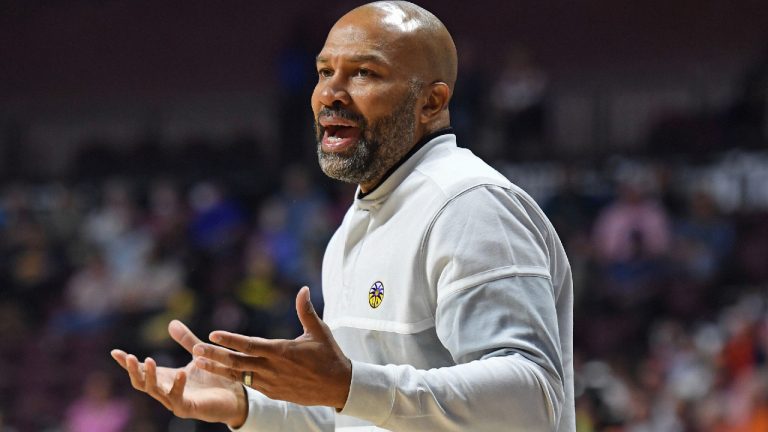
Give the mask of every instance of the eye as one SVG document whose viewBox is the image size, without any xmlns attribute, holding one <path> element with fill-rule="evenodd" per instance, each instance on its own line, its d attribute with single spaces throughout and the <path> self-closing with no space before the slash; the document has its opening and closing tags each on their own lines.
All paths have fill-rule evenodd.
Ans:
<svg viewBox="0 0 768 432">
<path fill-rule="evenodd" d="M 322 78 L 328 78 L 333 76 L 333 72 L 331 69 L 327 68 L 322 68 L 318 70 L 318 76 Z"/>
<path fill-rule="evenodd" d="M 356 73 L 355 76 L 364 78 L 368 77 L 372 77 L 376 75 L 375 74 L 372 70 L 365 68 L 359 68 Z"/>
</svg>

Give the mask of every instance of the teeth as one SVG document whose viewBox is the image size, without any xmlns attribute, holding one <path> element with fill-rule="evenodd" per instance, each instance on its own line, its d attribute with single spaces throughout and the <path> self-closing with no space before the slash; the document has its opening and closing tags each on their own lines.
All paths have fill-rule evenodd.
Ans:
<svg viewBox="0 0 768 432">
<path fill-rule="evenodd" d="M 329 142 L 335 143 L 340 141 L 344 138 L 333 136 L 329 136 L 328 139 Z"/>
</svg>

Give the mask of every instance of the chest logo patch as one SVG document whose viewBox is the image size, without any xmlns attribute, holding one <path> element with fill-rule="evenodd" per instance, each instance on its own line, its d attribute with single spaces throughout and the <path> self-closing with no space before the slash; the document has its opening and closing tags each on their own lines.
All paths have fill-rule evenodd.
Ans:
<svg viewBox="0 0 768 432">
<path fill-rule="evenodd" d="M 370 307 L 375 309 L 379 307 L 383 301 L 384 295 L 384 287 L 382 282 L 376 281 L 369 290 L 369 294 L 368 298 Z"/>
</svg>

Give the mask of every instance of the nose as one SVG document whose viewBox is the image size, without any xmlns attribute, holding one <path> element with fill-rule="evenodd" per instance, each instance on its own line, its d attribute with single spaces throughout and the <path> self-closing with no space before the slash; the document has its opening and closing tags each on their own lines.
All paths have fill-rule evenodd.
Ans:
<svg viewBox="0 0 768 432">
<path fill-rule="evenodd" d="M 318 95 L 318 99 L 321 104 L 328 107 L 339 104 L 343 105 L 347 105 L 351 103 L 351 98 L 347 90 L 343 79 L 337 76 L 333 76 L 319 82 L 316 90 Z"/>
</svg>

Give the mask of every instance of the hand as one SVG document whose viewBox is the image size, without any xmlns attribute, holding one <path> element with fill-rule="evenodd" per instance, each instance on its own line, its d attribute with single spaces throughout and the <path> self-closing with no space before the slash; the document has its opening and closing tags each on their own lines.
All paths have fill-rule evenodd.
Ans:
<svg viewBox="0 0 768 432">
<path fill-rule="evenodd" d="M 234 428 L 241 426 L 245 421 L 248 409 L 246 397 L 240 382 L 227 379 L 207 372 L 195 366 L 194 358 L 185 368 L 176 368 L 158 367 L 152 358 L 147 358 L 143 364 L 133 355 L 116 349 L 111 352 L 112 357 L 128 372 L 133 387 L 148 394 L 160 402 L 177 416 L 183 418 L 193 418 L 210 422 L 223 422 Z M 175 320 L 168 325 L 169 333 L 173 339 L 191 353 L 193 346 L 201 342 L 182 322 Z"/>
<path fill-rule="evenodd" d="M 296 299 L 297 314 L 305 332 L 295 340 L 272 340 L 220 331 L 210 333 L 210 340 L 222 346 L 201 343 L 194 346 L 193 352 L 197 357 L 193 363 L 200 368 L 230 380 L 239 380 L 245 370 L 253 372 L 253 387 L 270 398 L 292 402 L 306 406 L 323 405 L 342 409 L 346 402 L 351 381 L 352 369 L 351 362 L 340 349 L 327 326 L 317 315 L 311 303 L 308 288 L 304 286 L 299 292 Z"/>
</svg>

